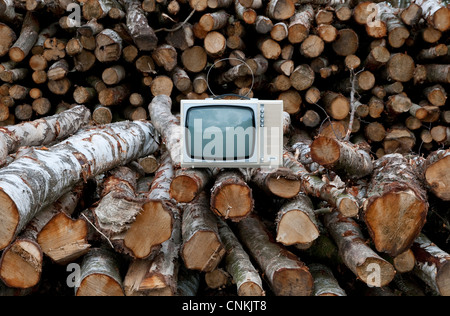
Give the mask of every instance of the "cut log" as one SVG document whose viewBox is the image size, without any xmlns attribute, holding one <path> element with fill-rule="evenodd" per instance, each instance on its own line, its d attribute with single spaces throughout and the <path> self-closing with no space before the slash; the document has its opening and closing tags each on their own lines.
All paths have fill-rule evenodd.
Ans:
<svg viewBox="0 0 450 316">
<path fill-rule="evenodd" d="M 391 282 L 396 274 L 393 266 L 374 252 L 366 243 L 363 235 L 358 224 L 353 220 L 349 218 L 344 218 L 337 212 L 325 215 L 324 220 L 324 224 L 335 241 L 339 249 L 340 256 L 348 268 L 361 280 L 371 287 L 381 287 L 385 286 Z"/>
<path fill-rule="evenodd" d="M 116 85 L 120 83 L 126 76 L 126 72 L 124 67 L 120 65 L 115 65 L 104 70 L 102 74 L 102 79 L 105 84 L 110 85 Z"/>
<path fill-rule="evenodd" d="M 398 273 L 405 273 L 410 272 L 414 269 L 416 262 L 414 254 L 411 249 L 409 249 L 403 253 L 400 254 L 394 258 L 393 259 L 393 263 L 395 268 Z"/>
<path fill-rule="evenodd" d="M 151 119 L 156 129 L 162 136 L 162 138 L 170 154 L 172 162 L 175 168 L 179 168 L 181 164 L 181 140 L 182 130 L 176 117 L 171 114 L 172 100 L 167 95 L 159 95 L 154 98 L 148 107 Z"/>
<path fill-rule="evenodd" d="M 383 142 L 383 148 L 386 154 L 391 154 L 396 153 L 407 154 L 411 153 L 412 149 L 416 142 L 416 138 L 414 134 L 408 129 L 405 126 L 399 125 L 393 126 L 389 129 Z"/>
<path fill-rule="evenodd" d="M 29 153 L 19 158 L 1 170 L 2 203 L 0 212 L 3 219 L 0 240 L 0 248 L 2 249 L 9 245 L 18 232 L 32 219 L 41 208 L 52 203 L 72 188 L 74 184 L 83 179 L 89 179 L 112 168 L 116 165 L 126 163 L 154 152 L 157 146 L 153 126 L 145 122 L 122 122 L 99 128 L 87 129 L 48 149 L 44 147 L 40 149 L 32 148 Z M 115 150 L 118 148 L 129 148 L 126 151 Z M 108 153 L 98 150 L 103 147 Z M 72 170 L 68 174 L 66 170 Z"/>
<path fill-rule="evenodd" d="M 177 53 L 176 49 L 172 46 L 170 45 L 164 44 L 157 47 L 152 54 L 152 57 L 156 64 L 161 67 L 164 67 L 165 70 L 169 72 L 173 70 L 176 67 L 177 63 Z"/>
<path fill-rule="evenodd" d="M 280 245 L 273 242 L 273 238 L 260 220 L 255 217 L 251 216 L 239 222 L 237 227 L 239 237 L 248 250 L 253 259 L 257 262 L 270 286 L 275 295 L 280 296 L 310 296 L 313 291 L 314 280 L 304 263 L 300 261 L 298 257 L 285 249 Z"/>
<path fill-rule="evenodd" d="M 187 49 L 183 51 L 181 58 L 183 65 L 188 71 L 196 73 L 203 71 L 206 65 L 207 61 L 207 55 L 204 48 L 200 46 L 194 46 L 192 47 Z"/>
<path fill-rule="evenodd" d="M 85 256 L 81 265 L 80 278 L 80 283 L 75 289 L 76 296 L 125 296 L 124 292 L 119 267 L 119 263 L 116 254 L 108 250 L 100 248 L 93 249 Z"/>
<path fill-rule="evenodd" d="M 311 157 L 316 162 L 346 178 L 362 178 L 372 173 L 373 167 L 372 160 L 369 154 L 365 151 L 351 144 L 339 141 L 338 140 L 325 137 L 317 137 L 311 145 Z"/>
<path fill-rule="evenodd" d="M 92 21 L 90 20 L 94 19 L 98 20 L 107 17 L 112 8 L 120 8 L 120 5 L 114 0 L 88 0 L 84 2 L 82 9 L 83 17 L 88 21 Z"/>
<path fill-rule="evenodd" d="M 156 173 L 148 194 L 146 197 L 148 201 L 142 205 L 142 211 L 137 215 L 135 220 L 130 226 L 123 238 L 124 246 L 132 252 L 133 257 L 138 258 L 146 258 L 152 254 L 152 252 L 160 248 L 162 243 L 168 240 L 171 236 L 174 223 L 174 215 L 177 211 L 175 206 L 170 200 L 169 190 L 171 181 L 173 177 L 173 167 L 168 153 L 161 158 L 161 164 Z"/>
<path fill-rule="evenodd" d="M 176 294 L 177 288 L 178 273 L 179 267 L 178 257 L 181 244 L 181 219 L 178 211 L 174 213 L 174 222 L 172 234 L 169 240 L 162 243 L 160 251 L 153 259 L 141 260 L 135 260 L 130 267 L 125 278 L 124 283 L 125 291 L 127 296 L 136 296 L 138 293 L 146 296 L 157 296 L 161 295 L 168 296 L 172 296 Z"/>
<path fill-rule="evenodd" d="M 415 270 L 415 274 L 439 294 L 443 296 L 450 296 L 450 286 L 449 282 L 450 266 L 450 255 L 431 242 L 425 235 L 422 234 L 417 237 L 411 249 L 413 251 L 417 261 Z"/>
<path fill-rule="evenodd" d="M 28 146 L 40 146 L 47 145 L 55 141 L 61 141 L 65 138 L 77 132 L 80 128 L 88 123 L 90 112 L 85 106 L 78 106 L 72 109 L 50 117 L 40 119 L 33 122 L 27 122 L 17 125 L 0 128 L 1 133 L 0 136 L 1 139 L 0 144 L 4 144 L 0 150 L 4 154 L 0 155 L 0 164 L 4 164 L 7 154 L 15 152 L 21 147 Z"/>
<path fill-rule="evenodd" d="M 266 13 L 268 17 L 277 20 L 286 20 L 292 17 L 295 13 L 295 7 L 293 1 L 289 0 L 270 0 L 268 4 L 267 3 Z"/>
<path fill-rule="evenodd" d="M 428 64 L 429 65 L 424 65 L 426 70 L 426 78 L 428 82 L 435 83 L 450 83 L 450 65 Z"/>
<path fill-rule="evenodd" d="M 61 59 L 53 64 L 49 69 L 47 73 L 47 78 L 50 80 L 60 80 L 66 77 L 69 72 L 69 65 L 67 61 L 63 59 Z"/>
<path fill-rule="evenodd" d="M 249 215 L 253 210 L 254 206 L 254 202 L 251 188 L 246 183 L 245 175 L 238 169 L 225 169 L 217 175 L 215 183 L 211 191 L 211 200 L 210 207 L 212 212 L 225 219 L 230 219 L 234 221 L 239 221 Z"/>
<path fill-rule="evenodd" d="M 330 268 L 322 264 L 310 264 L 309 269 L 314 279 L 314 291 L 313 295 L 316 296 L 339 296 L 337 297 L 347 296 L 344 290 L 340 286 L 338 282 L 335 278 Z"/>
<path fill-rule="evenodd" d="M 422 7 L 415 3 L 410 3 L 408 7 L 401 11 L 400 16 L 402 20 L 406 25 L 413 26 L 417 24 L 421 18 L 423 13 Z"/>
<path fill-rule="evenodd" d="M 34 13 L 30 11 L 28 11 L 24 19 L 19 37 L 9 50 L 9 56 L 12 61 L 19 62 L 23 61 L 27 56 L 30 52 L 38 38 L 39 34 L 39 22 Z"/>
<path fill-rule="evenodd" d="M 314 82 L 315 78 L 315 76 L 314 72 L 310 66 L 306 64 L 304 64 L 296 67 L 292 73 L 290 77 L 292 87 L 299 91 L 301 91 L 306 90 L 310 88 Z"/>
<path fill-rule="evenodd" d="M 16 40 L 17 38 L 15 32 L 8 26 L 6 24 L 0 23 L 0 57 L 2 57 L 6 55 L 9 51 L 9 50 Z"/>
<path fill-rule="evenodd" d="M 355 54 L 358 49 L 359 45 L 359 39 L 357 34 L 354 30 L 350 29 L 343 29 L 339 31 L 337 40 L 332 43 L 332 47 L 335 53 L 340 56 L 346 56 L 350 55 Z"/>
<path fill-rule="evenodd" d="M 302 193 L 300 193 L 293 199 L 282 205 L 278 213 L 276 221 L 277 225 L 276 231 L 277 231 L 276 241 L 286 246 L 290 246 L 295 244 L 308 245 L 318 238 L 319 234 L 318 225 L 315 216 L 312 202 L 307 196 Z"/>
<path fill-rule="evenodd" d="M 439 1 L 435 0 L 426 1 L 422 0 L 418 0 L 414 2 L 421 7 L 423 12 L 423 18 L 432 26 L 438 30 L 444 32 L 450 29 L 450 10 L 443 4 Z"/>
<path fill-rule="evenodd" d="M 182 225 L 183 244 L 181 248 L 181 256 L 187 268 L 189 269 L 207 272 L 214 270 L 223 258 L 226 252 L 219 235 L 218 226 L 218 221 L 214 214 L 209 209 L 209 202 L 208 197 L 203 191 L 196 199 L 184 207 Z"/>
<path fill-rule="evenodd" d="M 225 261 L 225 265 L 228 272 L 232 277 L 237 287 L 237 294 L 240 296 L 264 296 L 265 294 L 263 287 L 261 278 L 258 272 L 253 265 L 248 255 L 243 248 L 239 241 L 230 228 L 224 221 L 219 221 L 219 233 L 226 252 Z"/>
<path fill-rule="evenodd" d="M 158 39 L 153 29 L 149 25 L 147 18 L 142 10 L 141 1 L 135 0 L 120 0 L 120 2 L 126 10 L 126 20 L 127 28 L 134 42 L 139 50 L 144 51 L 151 51 L 156 48 L 158 43 Z"/>
<path fill-rule="evenodd" d="M 101 62 L 112 62 L 117 61 L 120 59 L 122 52 L 122 39 L 117 32 L 110 29 L 105 29 L 96 36 L 96 42 L 95 57 Z"/>
<path fill-rule="evenodd" d="M 346 193 L 344 189 L 335 186 L 329 183 L 324 182 L 319 176 L 312 175 L 291 153 L 285 152 L 284 157 L 284 165 L 290 168 L 294 173 L 298 175 L 301 180 L 301 191 L 311 196 L 319 198 L 327 202 L 334 207 L 336 207 L 343 216 L 348 217 L 358 216 L 360 206 L 356 198 L 351 195 Z"/>
<path fill-rule="evenodd" d="M 431 86 L 424 89 L 424 93 L 430 103 L 435 106 L 441 106 L 445 105 L 447 98 L 447 94 L 445 90 L 442 86 L 438 84 L 438 85 Z"/>
<path fill-rule="evenodd" d="M 193 169 L 187 168 L 183 168 L 175 170 L 175 175 L 171 183 L 170 188 L 170 196 L 180 203 L 188 203 L 195 199 L 195 197 L 199 195 L 217 172 L 219 170 L 213 170 L 206 168 Z"/>
<path fill-rule="evenodd" d="M 341 94 L 331 91 L 325 91 L 321 97 L 325 106 L 325 109 L 329 115 L 333 118 L 337 120 L 342 120 L 346 118 L 350 112 L 350 104 L 349 99 Z"/>
<path fill-rule="evenodd" d="M 377 17 L 386 24 L 388 33 L 388 41 L 391 47 L 395 48 L 399 48 L 403 46 L 405 42 L 405 40 L 409 37 L 410 33 L 407 27 L 403 23 L 401 19 L 395 13 L 393 8 L 389 6 L 384 2 L 377 4 Z"/>
<path fill-rule="evenodd" d="M 108 124 L 112 122 L 112 117 L 113 115 L 111 109 L 107 107 L 101 105 L 97 105 L 94 109 L 94 110 L 92 114 L 92 120 L 93 120 L 95 124 L 101 125 Z"/>
<path fill-rule="evenodd" d="M 399 154 L 390 154 L 376 161 L 374 165 L 374 171 L 367 195 L 368 197 L 364 205 L 364 220 L 377 250 L 388 254 L 395 257 L 410 248 L 414 240 L 419 234 L 425 223 L 428 207 L 426 192 L 421 186 L 414 170 L 408 160 Z"/>
<path fill-rule="evenodd" d="M 274 170 L 255 169 L 252 173 L 251 182 L 253 183 L 261 189 L 266 193 L 270 195 L 288 199 L 296 197 L 300 191 L 300 182 L 298 178 L 293 173 L 289 168 L 278 168 Z"/>
<path fill-rule="evenodd" d="M 100 103 L 105 106 L 109 106 L 118 105 L 125 101 L 129 96 L 130 93 L 129 86 L 125 84 L 117 86 L 110 88 L 108 88 L 103 90 L 99 93 L 98 98 Z"/>
<path fill-rule="evenodd" d="M 403 82 L 407 82 L 411 80 L 414 75 L 415 65 L 414 61 L 412 57 L 406 54 L 400 53 L 392 54 L 390 59 L 387 64 L 385 68 L 385 77 L 389 80 Z"/>
<path fill-rule="evenodd" d="M 314 19 L 314 10 L 312 6 L 308 4 L 303 7 L 302 9 L 297 12 L 291 17 L 288 29 L 288 39 L 290 43 L 295 44 L 301 43 L 308 35 L 312 24 Z"/>
<path fill-rule="evenodd" d="M 450 201 L 450 184 L 448 180 L 448 170 L 447 166 L 450 161 L 450 150 L 439 150 L 430 154 L 427 158 L 426 162 L 424 166 L 424 176 L 427 189 L 441 199 L 445 201 Z"/>
</svg>

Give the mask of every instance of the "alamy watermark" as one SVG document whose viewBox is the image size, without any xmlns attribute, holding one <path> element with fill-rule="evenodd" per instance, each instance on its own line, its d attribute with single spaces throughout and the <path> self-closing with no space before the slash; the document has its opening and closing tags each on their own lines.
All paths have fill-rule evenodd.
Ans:
<svg viewBox="0 0 450 316">
<path fill-rule="evenodd" d="M 79 4 L 75 3 L 71 3 L 67 6 L 66 10 L 67 12 L 71 12 L 68 16 L 67 22 L 67 26 L 72 27 L 80 27 L 81 25 L 81 7 Z"/>
</svg>

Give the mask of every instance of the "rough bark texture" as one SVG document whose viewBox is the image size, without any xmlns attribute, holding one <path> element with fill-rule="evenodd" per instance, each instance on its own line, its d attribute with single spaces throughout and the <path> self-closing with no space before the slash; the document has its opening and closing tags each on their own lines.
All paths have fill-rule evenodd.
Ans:
<svg viewBox="0 0 450 316">
<path fill-rule="evenodd" d="M 0 148 L 0 165 L 4 164 L 7 154 L 17 151 L 20 147 L 29 146 L 33 146 L 48 145 L 54 142 L 58 142 L 71 135 L 76 133 L 80 128 L 88 123 L 90 115 L 89 110 L 83 106 L 76 106 L 76 107 L 53 116 L 36 120 L 32 122 L 25 122 L 17 125 L 4 127 L 0 128 L 0 144 L 4 144 Z"/>
<path fill-rule="evenodd" d="M 311 156 L 313 160 L 326 168 L 334 171 L 345 178 L 362 178 L 372 173 L 373 169 L 372 159 L 368 153 L 354 145 L 334 139 L 323 137 L 318 137 L 311 145 Z"/>
<path fill-rule="evenodd" d="M 172 101 L 170 97 L 165 95 L 159 95 L 154 98 L 148 107 L 149 109 L 150 117 L 156 129 L 162 136 L 162 138 L 170 154 L 172 162 L 175 168 L 181 167 L 181 140 L 182 130 L 176 117 L 172 115 L 171 111 Z"/>
<path fill-rule="evenodd" d="M 184 207 L 182 225 L 182 230 L 183 244 L 181 248 L 181 256 L 187 268 L 200 271 L 207 272 L 214 270 L 220 262 L 225 254 L 224 244 L 221 241 L 218 229 L 218 220 L 215 216 L 209 209 L 208 196 L 203 192 L 193 201 Z"/>
<path fill-rule="evenodd" d="M 322 264 L 312 264 L 308 266 L 314 279 L 314 296 L 347 296 L 344 290 L 340 287 L 338 282 L 333 275 L 331 269 L 326 266 Z"/>
<path fill-rule="evenodd" d="M 338 209 L 343 216 L 349 217 L 358 216 L 360 206 L 357 200 L 354 196 L 347 193 L 344 188 L 339 188 L 329 183 L 324 182 L 320 177 L 312 174 L 299 162 L 295 158 L 291 153 L 284 152 L 284 165 L 292 169 L 294 173 L 298 175 L 301 180 L 302 186 L 302 191 L 312 196 L 319 197 Z"/>
<path fill-rule="evenodd" d="M 416 264 L 415 273 L 434 290 L 439 294 L 443 296 L 450 296 L 450 255 L 431 242 L 425 235 L 422 234 L 417 237 L 413 244 L 412 249 L 416 258 Z"/>
<path fill-rule="evenodd" d="M 238 232 L 240 239 L 247 248 L 254 259 L 262 270 L 275 295 L 280 296 L 310 296 L 313 291 L 313 285 L 314 281 L 307 267 L 293 254 L 285 249 L 280 245 L 274 242 L 272 238 L 260 220 L 252 216 L 243 220 L 238 223 Z"/>
<path fill-rule="evenodd" d="M 231 229 L 224 221 L 219 221 L 219 233 L 225 249 L 226 250 L 225 263 L 227 271 L 232 276 L 233 280 L 237 287 L 237 292 L 239 296 L 264 296 L 265 294 L 263 287 L 261 278 L 258 272 L 253 265 L 248 255 Z"/>
<path fill-rule="evenodd" d="M 364 219 L 370 234 L 378 251 L 387 253 L 392 256 L 396 256 L 404 252 L 409 248 L 424 226 L 428 209 L 428 202 L 426 197 L 426 193 L 421 186 L 414 170 L 408 160 L 399 154 L 391 154 L 377 160 L 374 166 L 374 171 L 367 195 L 368 197 L 364 205 Z"/>
<path fill-rule="evenodd" d="M 366 245 L 364 238 L 357 223 L 353 220 L 348 218 L 344 218 L 337 212 L 332 212 L 334 213 L 325 215 L 324 219 L 324 223 L 338 246 L 340 255 L 347 267 L 361 280 L 371 286 L 378 287 L 383 287 L 391 282 L 395 275 L 395 271 L 393 266 L 374 252 L 370 247 Z M 379 271 L 375 276 L 373 273 L 374 271 Z"/>
<path fill-rule="evenodd" d="M 41 207 L 51 204 L 81 180 L 86 180 L 106 171 L 117 165 L 129 162 L 155 151 L 157 147 L 153 127 L 150 123 L 142 122 L 123 122 L 97 128 L 89 128 L 50 148 L 31 149 L 29 153 L 21 157 L 0 171 L 1 176 L 0 186 L 1 190 L 1 208 L 0 213 L 3 218 L 0 240 L 0 248 L 5 248 L 22 228 L 34 217 Z M 127 148 L 127 151 L 121 151 L 120 148 Z"/>
<path fill-rule="evenodd" d="M 245 175 L 241 170 L 235 169 L 225 169 L 220 172 L 216 178 L 215 184 L 211 190 L 211 198 L 210 207 L 213 212 L 224 219 L 230 219 L 234 221 L 238 221 L 247 216 L 253 211 L 254 205 L 253 197 L 251 188 L 247 185 Z"/>
</svg>

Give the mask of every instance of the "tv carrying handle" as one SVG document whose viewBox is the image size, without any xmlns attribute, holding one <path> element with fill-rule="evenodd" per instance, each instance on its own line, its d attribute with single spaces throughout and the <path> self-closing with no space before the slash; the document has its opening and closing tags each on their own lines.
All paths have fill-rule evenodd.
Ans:
<svg viewBox="0 0 450 316">
<path fill-rule="evenodd" d="M 252 91 L 253 89 L 255 79 L 253 71 L 249 65 L 244 61 L 240 59 L 236 58 L 224 58 L 217 61 L 212 65 L 210 67 L 207 73 L 206 81 L 208 89 L 214 97 L 212 98 L 208 98 L 205 100 L 215 100 L 230 96 L 238 97 L 247 100 L 258 100 L 255 98 L 250 98 L 248 97 Z M 211 71 L 215 66 L 215 65 L 219 63 L 228 60 L 233 60 L 241 62 L 245 64 L 249 69 L 251 73 L 252 79 L 252 83 L 250 88 L 246 95 L 242 96 L 242 95 L 232 93 L 219 95 L 219 96 L 214 93 L 210 87 L 209 82 L 209 76 Z"/>
</svg>

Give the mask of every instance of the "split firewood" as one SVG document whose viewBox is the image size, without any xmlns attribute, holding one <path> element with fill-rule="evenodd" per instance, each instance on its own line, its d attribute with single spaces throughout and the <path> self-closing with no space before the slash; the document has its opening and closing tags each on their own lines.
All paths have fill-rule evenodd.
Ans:
<svg viewBox="0 0 450 316">
<path fill-rule="evenodd" d="M 124 122 L 98 128 L 89 128 L 82 131 L 49 149 L 44 147 L 38 149 L 33 147 L 27 155 L 22 156 L 1 170 L 2 176 L 1 184 L 3 204 L 1 213 L 4 214 L 3 228 L 0 240 L 0 248 L 4 248 L 9 245 L 17 234 L 36 214 L 43 207 L 52 203 L 69 190 L 82 179 L 88 179 L 106 171 L 115 165 L 126 163 L 143 156 L 148 155 L 155 151 L 157 146 L 157 139 L 152 125 L 144 122 Z M 97 148 L 109 149 L 110 154 L 105 154 Z M 116 151 L 117 147 L 129 149 L 125 151 Z M 23 192 L 27 192 L 28 198 L 24 198 Z M 41 188 L 47 188 L 44 195 Z M 17 178 L 17 174 L 21 175 L 20 181 Z M 63 170 L 72 170 L 69 174 Z M 51 177 L 45 176 L 50 173 Z M 11 181 L 7 179 L 17 179 Z"/>
<path fill-rule="evenodd" d="M 377 250 L 388 254 L 392 256 L 396 256 L 404 252 L 409 248 L 424 226 L 428 209 L 428 203 L 425 190 L 421 186 L 414 170 L 408 160 L 399 154 L 390 154 L 376 161 L 374 165 L 374 171 L 367 195 L 367 199 L 364 205 L 364 220 Z"/>
<path fill-rule="evenodd" d="M 220 262 L 225 254 L 225 249 L 220 237 L 218 227 L 218 220 L 209 208 L 209 198 L 203 191 L 196 199 L 184 207 L 182 225 L 183 244 L 181 248 L 181 256 L 185 265 L 189 269 L 197 270 L 207 272 L 214 270 Z"/>
<path fill-rule="evenodd" d="M 91 249 L 87 255 L 85 256 L 81 265 L 80 278 L 79 284 L 76 286 L 75 291 L 76 296 L 125 296 L 119 268 L 119 259 L 116 254 L 108 250 L 100 248 L 95 249 Z"/>
<path fill-rule="evenodd" d="M 412 251 L 413 251 L 417 261 L 415 270 L 415 274 L 426 283 L 435 291 L 442 296 L 449 296 L 450 292 L 448 280 L 449 280 L 449 269 L 450 255 L 431 242 L 425 235 L 422 234 L 417 237 L 412 246 Z"/>
<path fill-rule="evenodd" d="M 300 259 L 277 243 L 273 243 L 273 238 L 260 220 L 253 216 L 244 219 L 238 223 L 238 237 L 245 246 L 249 250 L 250 254 L 262 270 L 266 279 L 275 295 L 280 296 L 310 296 L 313 291 L 314 281 L 310 273 L 304 263 Z"/>
<path fill-rule="evenodd" d="M 264 296 L 265 294 L 262 283 L 261 277 L 253 265 L 248 255 L 231 229 L 224 221 L 219 221 L 219 233 L 226 252 L 225 259 L 225 265 L 228 272 L 230 273 L 237 288 L 237 294 L 240 296 Z"/>
<path fill-rule="evenodd" d="M 330 233 L 338 246 L 340 255 L 345 264 L 360 280 L 373 287 L 381 287 L 385 286 L 391 282 L 396 274 L 393 266 L 374 252 L 365 242 L 363 235 L 358 224 L 352 219 L 342 217 L 338 212 L 334 212 L 324 216 L 324 223 Z"/>
</svg>

